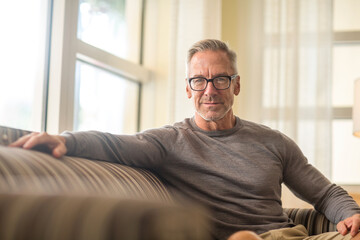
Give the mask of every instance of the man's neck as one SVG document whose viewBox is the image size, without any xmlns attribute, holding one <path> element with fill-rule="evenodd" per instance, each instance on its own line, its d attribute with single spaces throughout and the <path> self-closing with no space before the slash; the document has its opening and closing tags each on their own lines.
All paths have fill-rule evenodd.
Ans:
<svg viewBox="0 0 360 240">
<path fill-rule="evenodd" d="M 231 113 L 229 116 L 225 116 L 225 117 L 219 120 L 213 121 L 206 120 L 199 115 L 200 114 L 195 113 L 195 122 L 197 126 L 203 130 L 208 131 L 218 131 L 230 129 L 234 127 L 236 122 L 236 120 L 235 116 Z"/>
</svg>

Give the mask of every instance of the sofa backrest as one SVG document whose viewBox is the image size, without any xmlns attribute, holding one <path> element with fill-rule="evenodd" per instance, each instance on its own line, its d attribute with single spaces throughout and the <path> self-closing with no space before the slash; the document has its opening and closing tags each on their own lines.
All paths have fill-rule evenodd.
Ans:
<svg viewBox="0 0 360 240">
<path fill-rule="evenodd" d="M 32 132 L 30 131 L 19 129 L 4 126 L 0 126 L 0 145 L 2 145 L 6 146 L 11 143 L 13 142 L 22 136 L 23 136 Z"/>
<path fill-rule="evenodd" d="M 48 154 L 36 151 L 0 146 L 0 192 L 25 193 L 50 193 L 54 194 L 59 193 L 104 195 L 121 197 L 126 198 L 134 198 L 154 200 L 159 200 L 167 202 L 171 202 L 172 198 L 164 184 L 151 172 L 144 169 L 134 168 L 114 163 L 103 162 L 74 157 L 67 156 L 57 159 Z"/>
<path fill-rule="evenodd" d="M 107 195 L 111 195 L 120 196 L 126 198 L 134 198 L 154 200 L 159 200 L 167 202 L 171 202 L 172 198 L 166 187 L 154 173 L 144 169 L 128 167 L 120 164 L 97 161 L 74 157 L 65 156 L 60 159 L 57 159 L 48 154 L 37 151 L 6 147 L 7 145 L 24 135 L 30 133 L 30 131 L 0 126 L 0 192 L 41 193 L 57 193 Z"/>
</svg>

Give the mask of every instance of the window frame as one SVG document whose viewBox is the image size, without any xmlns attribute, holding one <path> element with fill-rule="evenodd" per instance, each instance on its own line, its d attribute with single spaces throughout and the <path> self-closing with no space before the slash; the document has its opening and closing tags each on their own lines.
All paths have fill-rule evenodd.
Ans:
<svg viewBox="0 0 360 240">
<path fill-rule="evenodd" d="M 77 28 L 78 18 L 79 0 L 58 0 L 53 2 L 52 27 L 51 33 L 50 64 L 48 92 L 46 127 L 46 131 L 50 133 L 57 134 L 66 130 L 73 131 L 74 121 L 75 87 L 75 72 L 76 61 L 79 60 L 96 66 L 102 69 L 116 73 L 139 83 L 141 92 L 141 85 L 148 82 L 150 77 L 150 71 L 141 64 L 142 60 L 137 64 L 126 60 L 88 44 L 82 41 L 77 38 Z M 142 47 L 140 46 L 140 55 L 142 55 Z M 144 1 L 142 1 L 142 8 L 144 8 Z M 142 25 L 140 31 L 144 31 Z M 143 42 L 141 36 L 140 45 Z M 143 19 L 141 21 L 143 26 Z"/>
</svg>

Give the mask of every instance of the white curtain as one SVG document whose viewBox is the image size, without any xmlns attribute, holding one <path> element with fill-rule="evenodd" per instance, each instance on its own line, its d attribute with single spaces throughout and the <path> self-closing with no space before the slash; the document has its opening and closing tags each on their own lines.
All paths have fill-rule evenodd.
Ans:
<svg viewBox="0 0 360 240">
<path fill-rule="evenodd" d="M 260 121 L 283 132 L 295 140 L 308 158 L 309 162 L 313 164 L 327 176 L 331 177 L 331 118 L 332 110 L 331 91 L 332 13 L 332 0 L 262 0 L 263 21 L 262 40 L 262 76 L 258 86 L 259 94 L 262 98 L 260 105 L 261 110 Z"/>
<path fill-rule="evenodd" d="M 185 91 L 185 61 L 188 48 L 197 41 L 207 38 L 221 38 L 221 0 L 146 0 L 146 7 L 144 60 L 144 64 L 151 72 L 151 81 L 143 85 L 141 121 L 141 128 L 144 129 L 158 127 L 180 121 L 187 117 L 191 117 L 194 113 L 194 110 L 191 101 L 187 99 Z"/>
<path fill-rule="evenodd" d="M 169 73 L 170 88 L 172 91 L 169 97 L 170 103 L 170 122 L 181 121 L 187 117 L 191 117 L 194 113 L 194 109 L 191 101 L 187 100 L 185 92 L 185 63 L 187 51 L 194 43 L 200 40 L 208 38 L 221 38 L 221 0 L 172 0 L 172 12 L 171 16 L 172 20 L 171 32 L 172 44 L 172 54 L 170 55 L 171 63 L 171 70 Z"/>
</svg>

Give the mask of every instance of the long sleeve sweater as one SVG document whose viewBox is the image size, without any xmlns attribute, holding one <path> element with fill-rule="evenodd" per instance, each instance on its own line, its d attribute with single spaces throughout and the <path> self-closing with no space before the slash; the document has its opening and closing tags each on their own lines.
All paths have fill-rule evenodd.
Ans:
<svg viewBox="0 0 360 240">
<path fill-rule="evenodd" d="M 211 222 L 213 223 L 212 233 L 215 239 L 225 239 L 234 232 L 241 230 L 252 230 L 259 234 L 274 229 L 293 226 L 292 222 L 283 212 L 281 198 L 281 184 L 285 183 L 298 197 L 310 203 L 319 211 L 325 214 L 327 218 L 336 223 L 356 213 L 360 213 L 360 208 L 342 188 L 332 183 L 310 164 L 297 145 L 290 139 L 280 132 L 259 124 L 243 120 L 237 117 L 235 126 L 231 129 L 222 131 L 205 131 L 196 126 L 193 117 L 170 126 L 149 130 L 133 135 L 117 135 L 93 131 L 72 133 L 68 132 L 64 133 L 69 154 L 94 159 L 120 163 L 132 166 L 147 168 L 157 173 L 174 190 L 189 199 L 201 204 L 209 209 Z"/>
</svg>

